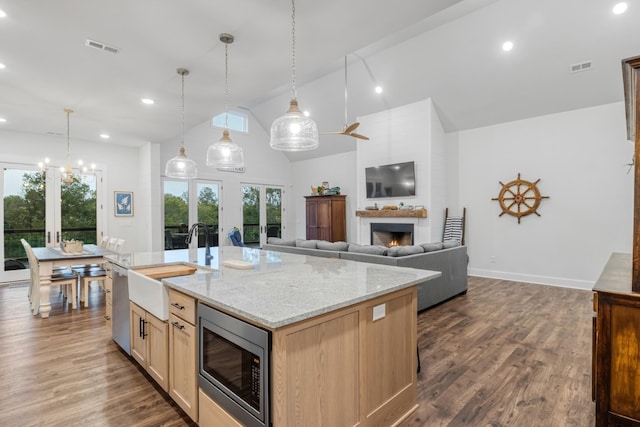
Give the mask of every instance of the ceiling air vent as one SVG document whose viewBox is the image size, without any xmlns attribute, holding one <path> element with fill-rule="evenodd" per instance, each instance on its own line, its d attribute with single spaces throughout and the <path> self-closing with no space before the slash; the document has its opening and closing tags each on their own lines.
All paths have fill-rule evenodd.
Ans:
<svg viewBox="0 0 640 427">
<path fill-rule="evenodd" d="M 586 62 L 571 65 L 570 67 L 570 71 L 571 73 L 575 73 L 592 69 L 592 61 L 584 61 Z"/>
<path fill-rule="evenodd" d="M 85 43 L 86 46 L 97 49 L 102 50 L 113 53 L 119 53 L 120 49 L 114 46 L 111 46 L 94 40 L 88 39 L 87 39 Z"/>
</svg>

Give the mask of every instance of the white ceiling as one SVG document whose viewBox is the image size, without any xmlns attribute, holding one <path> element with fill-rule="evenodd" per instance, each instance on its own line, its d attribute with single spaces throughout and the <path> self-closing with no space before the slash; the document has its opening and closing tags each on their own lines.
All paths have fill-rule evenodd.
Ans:
<svg viewBox="0 0 640 427">
<path fill-rule="evenodd" d="M 297 85 L 301 108 L 309 110 L 322 131 L 339 130 L 344 126 L 344 56 L 348 57 L 348 122 L 357 117 L 431 97 L 447 131 L 460 130 L 623 100 L 620 59 L 640 54 L 640 5 L 632 1 L 626 15 L 612 15 L 613 0 L 400 0 L 393 2 L 378 0 L 300 0 L 296 1 Z M 291 91 L 291 3 L 286 0 L 190 0 L 186 1 L 164 0 L 0 0 L 0 7 L 8 16 L 0 19 L 0 60 L 7 68 L 0 71 L 0 116 L 7 119 L 0 129 L 41 134 L 66 132 L 65 107 L 76 110 L 71 119 L 72 139 L 100 142 L 99 133 L 111 134 L 110 143 L 136 146 L 148 141 L 168 143 L 180 133 L 180 78 L 175 69 L 184 66 L 192 71 L 185 79 L 185 127 L 193 127 L 224 111 L 224 46 L 217 37 L 222 31 L 233 34 L 236 40 L 229 48 L 230 105 L 249 109 L 268 133 L 271 122 L 286 111 Z M 342 136 L 322 136 L 318 151 L 287 154 L 292 161 L 356 149 L 354 139 Z M 114 54 L 85 47 L 88 38 L 120 48 L 120 53 Z M 593 70 L 569 74 L 569 65 L 593 60 Z M 501 50 L 501 43 L 509 38 L 516 46 L 509 54 Z M 374 81 L 385 87 L 382 96 L 373 94 Z M 139 102 L 142 97 L 154 98 L 156 104 L 148 107 Z"/>
</svg>

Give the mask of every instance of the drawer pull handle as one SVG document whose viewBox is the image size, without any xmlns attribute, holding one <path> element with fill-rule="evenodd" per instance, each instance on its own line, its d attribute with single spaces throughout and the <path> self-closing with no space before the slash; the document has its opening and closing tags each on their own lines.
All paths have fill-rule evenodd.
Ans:
<svg viewBox="0 0 640 427">
<path fill-rule="evenodd" d="M 179 322 L 175 321 L 170 323 L 172 324 L 172 325 L 177 328 L 182 330 L 183 328 L 184 330 L 184 326 L 179 324 Z"/>
<path fill-rule="evenodd" d="M 111 319 L 110 316 L 105 315 L 104 318 L 107 322 L 108 321 Z"/>
<path fill-rule="evenodd" d="M 184 310 L 185 307 L 180 305 L 177 303 L 172 303 L 171 305 L 176 308 L 180 310 Z"/>
</svg>

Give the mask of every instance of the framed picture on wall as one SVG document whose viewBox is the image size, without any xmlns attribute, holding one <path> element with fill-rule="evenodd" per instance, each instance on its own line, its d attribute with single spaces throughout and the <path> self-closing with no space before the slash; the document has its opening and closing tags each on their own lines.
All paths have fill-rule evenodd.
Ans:
<svg viewBox="0 0 640 427">
<path fill-rule="evenodd" d="M 121 191 L 114 191 L 114 213 L 116 217 L 133 216 L 133 192 Z"/>
</svg>

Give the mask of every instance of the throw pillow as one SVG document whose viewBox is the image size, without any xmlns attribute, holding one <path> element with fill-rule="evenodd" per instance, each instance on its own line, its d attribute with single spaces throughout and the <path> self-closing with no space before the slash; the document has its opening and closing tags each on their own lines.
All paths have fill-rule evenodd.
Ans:
<svg viewBox="0 0 640 427">
<path fill-rule="evenodd" d="M 352 252 L 359 253 L 375 255 L 387 255 L 387 249 L 385 246 L 377 245 L 362 245 L 351 243 L 348 247 L 348 252 Z"/>
<path fill-rule="evenodd" d="M 409 255 L 422 254 L 424 253 L 424 249 L 419 245 L 415 245 L 411 246 L 396 246 L 398 249 L 398 256 L 405 256 Z"/>
<path fill-rule="evenodd" d="M 285 240 L 281 238 L 273 237 L 269 237 L 268 239 L 268 243 L 271 244 L 285 246 L 295 246 L 295 240 Z"/>
<path fill-rule="evenodd" d="M 296 247 L 307 248 L 313 249 L 317 249 L 317 240 L 311 240 L 297 239 L 296 242 Z"/>
<path fill-rule="evenodd" d="M 451 241 L 447 241 L 443 242 L 443 249 L 446 249 L 455 247 L 460 246 L 460 242 L 456 240 L 449 240 Z"/>
<path fill-rule="evenodd" d="M 346 242 L 341 241 L 337 242 L 330 242 L 322 240 L 317 241 L 317 248 L 322 250 L 337 251 L 347 251 L 349 244 Z"/>
<path fill-rule="evenodd" d="M 433 251 L 442 250 L 443 248 L 443 243 L 441 242 L 432 242 L 434 243 L 429 243 L 421 244 L 421 245 L 424 250 L 424 252 L 429 252 Z"/>
</svg>

